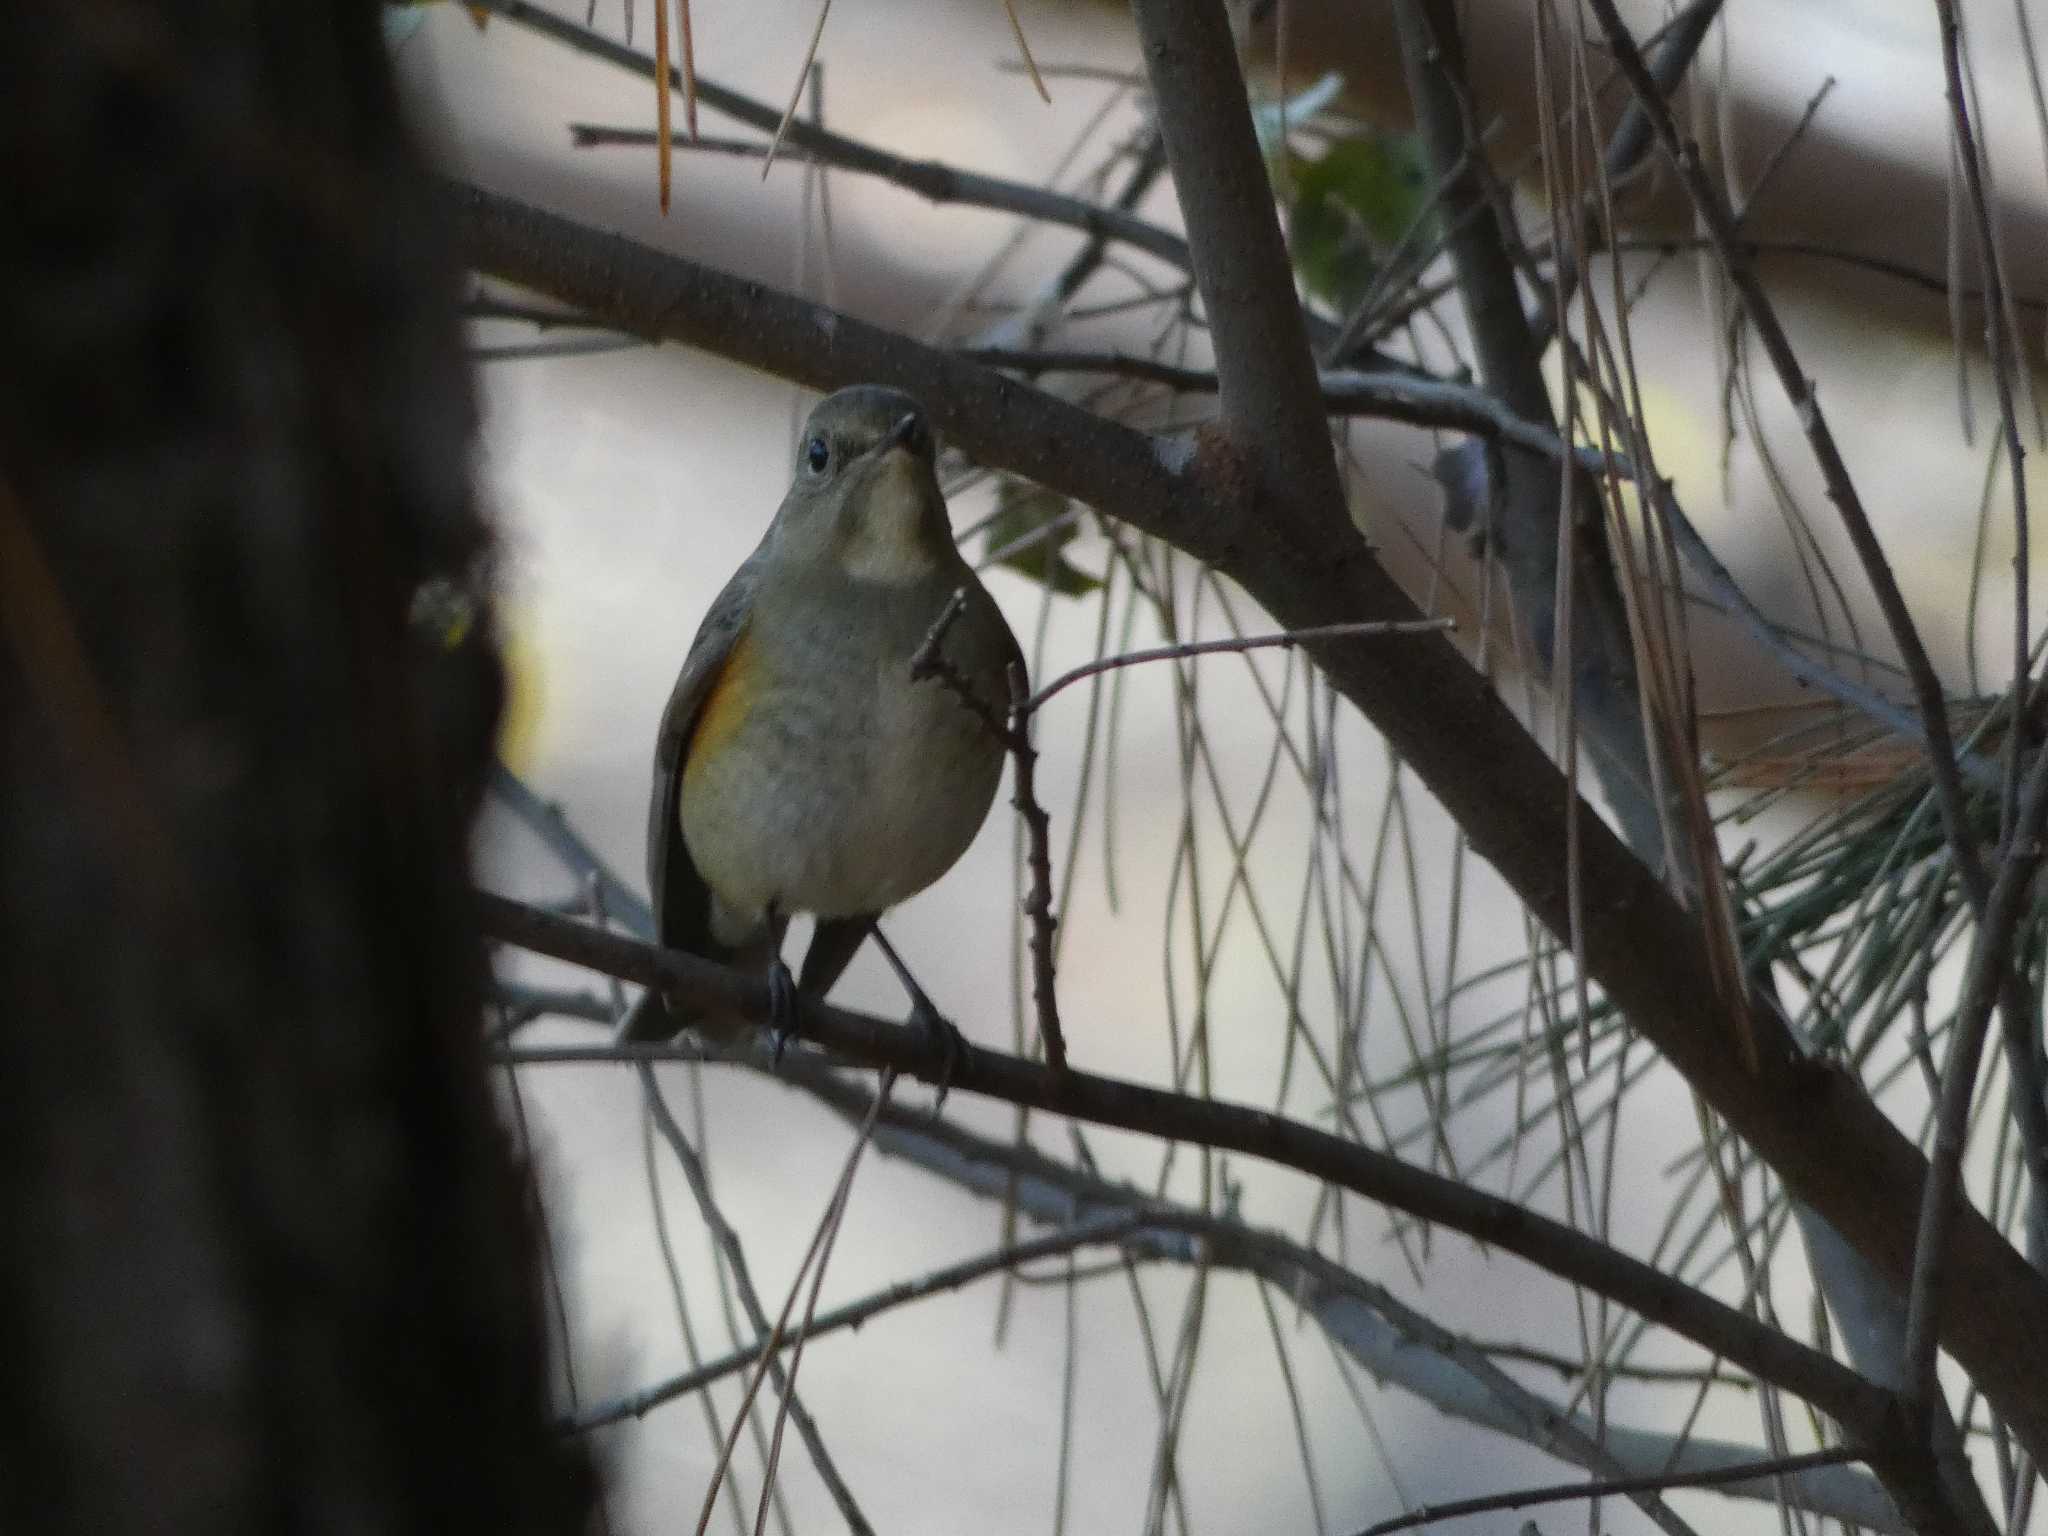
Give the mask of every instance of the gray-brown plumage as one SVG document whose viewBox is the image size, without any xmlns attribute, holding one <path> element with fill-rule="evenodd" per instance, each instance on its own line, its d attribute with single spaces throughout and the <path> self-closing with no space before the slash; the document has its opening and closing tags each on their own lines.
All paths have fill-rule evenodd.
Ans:
<svg viewBox="0 0 2048 1536">
<path fill-rule="evenodd" d="M 783 922 L 797 912 L 819 919 L 797 986 L 815 998 L 826 994 L 882 912 L 931 884 L 963 854 L 985 818 L 1002 771 L 1003 746 L 942 680 L 912 681 L 911 659 L 956 589 L 966 588 L 966 607 L 946 634 L 943 654 L 998 716 L 1007 700 L 1007 667 L 1021 655 L 1000 612 L 955 547 L 934 468 L 934 444 L 920 406 L 901 392 L 868 385 L 835 392 L 812 411 L 800 443 L 793 483 L 764 538 L 714 601 L 696 636 L 664 713 L 656 746 L 648 837 L 649 878 L 661 943 L 745 966 L 777 966 Z M 659 1034 L 683 1022 L 723 1039 L 737 1021 L 643 1008 L 637 1035 Z"/>
</svg>

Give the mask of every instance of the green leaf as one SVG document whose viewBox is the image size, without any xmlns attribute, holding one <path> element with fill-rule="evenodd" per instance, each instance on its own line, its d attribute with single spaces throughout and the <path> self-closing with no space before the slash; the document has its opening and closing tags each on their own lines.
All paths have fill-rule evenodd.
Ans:
<svg viewBox="0 0 2048 1536">
<path fill-rule="evenodd" d="M 1383 259 L 1424 212 L 1430 191 L 1423 146 L 1414 134 L 1371 131 L 1334 143 L 1318 160 L 1294 164 L 1288 228 L 1296 271 L 1312 295 L 1341 310 L 1352 309 L 1368 292 Z"/>
<path fill-rule="evenodd" d="M 994 563 L 1044 585 L 1061 596 L 1082 596 L 1099 589 L 1103 581 L 1070 562 L 1063 551 L 1076 536 L 1079 528 L 1073 520 L 1054 526 L 1072 507 L 1068 499 L 1027 481 L 1004 475 L 998 482 L 996 513 L 987 526 L 985 552 Z"/>
</svg>

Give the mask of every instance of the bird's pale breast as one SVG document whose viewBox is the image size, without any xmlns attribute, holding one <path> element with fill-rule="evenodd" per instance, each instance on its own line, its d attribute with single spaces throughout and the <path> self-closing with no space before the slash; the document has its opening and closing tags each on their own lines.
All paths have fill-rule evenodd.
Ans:
<svg viewBox="0 0 2048 1536">
<path fill-rule="evenodd" d="M 689 852 L 716 898 L 722 942 L 744 941 L 772 903 L 781 911 L 843 917 L 879 913 L 930 885 L 965 851 L 985 817 L 1002 768 L 1002 746 L 943 682 L 910 679 L 911 657 L 947 591 L 879 594 L 869 587 L 856 602 L 767 598 L 769 612 L 756 612 L 702 710 L 686 759 L 679 814 Z M 1002 664 L 1008 648 L 986 629 L 1002 623 L 985 593 L 978 592 L 947 645 L 987 699 L 1003 699 Z"/>
</svg>

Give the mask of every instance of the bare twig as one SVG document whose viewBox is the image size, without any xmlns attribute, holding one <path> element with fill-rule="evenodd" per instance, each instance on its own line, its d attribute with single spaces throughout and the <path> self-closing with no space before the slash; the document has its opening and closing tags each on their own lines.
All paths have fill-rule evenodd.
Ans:
<svg viewBox="0 0 2048 1536">
<path fill-rule="evenodd" d="M 1706 35 L 1719 15 L 1724 0 L 1695 0 L 1667 29 L 1648 66 L 1660 100 L 1668 97 L 1691 66 Z M 1557 246 L 1557 270 L 1554 290 L 1541 288 L 1529 322 L 1533 343 L 1540 349 L 1554 339 L 1582 276 L 1575 253 L 1578 243 L 1561 232 Z M 1653 131 L 1649 114 L 1640 98 L 1631 100 L 1604 152 L 1603 169 L 1610 182 L 1619 181 L 1636 168 L 1648 148 Z M 1589 198 L 1584 211 L 1583 242 L 1590 246 L 1599 242 L 1601 222 L 1595 201 Z"/>
<path fill-rule="evenodd" d="M 1732 210 L 1704 167 L 1696 144 L 1681 139 L 1675 122 L 1613 0 L 1588 0 L 1617 63 L 1630 84 L 1691 199 L 1809 441 L 1830 499 L 1835 505 L 1906 666 L 1929 744 L 1928 756 L 1945 827 L 1967 880 L 1972 870 L 1980 902 L 1986 885 L 1965 809 L 1943 690 L 1818 400 L 1814 383 L 1805 373 L 1752 264 L 1743 256 Z"/>
<path fill-rule="evenodd" d="M 1011 1205 L 1033 1219 L 1066 1230 L 1100 1216 L 1139 1211 L 1146 1219 L 1125 1244 L 1132 1257 L 1191 1265 L 1199 1248 L 1204 1264 L 1256 1274 L 1300 1301 L 1341 1350 L 1383 1380 L 1457 1418 L 1542 1448 L 1602 1476 L 1635 1470 L 1719 1467 L 1753 1461 L 1754 1448 L 1687 1435 L 1679 1440 L 1611 1424 L 1600 1439 L 1585 1421 L 1521 1386 L 1488 1360 L 1485 1346 L 1458 1339 L 1381 1288 L 1279 1234 L 1248 1227 L 1237 1218 L 1190 1211 L 1050 1160 L 1032 1148 L 994 1140 L 893 1103 L 884 1107 L 876 1136 L 877 1151 L 900 1158 L 970 1194 Z M 524 1065 L 575 1062 L 720 1059 L 758 1071 L 786 1089 L 801 1091 L 855 1125 L 866 1119 L 874 1096 L 820 1056 L 798 1051 L 776 1061 L 770 1041 L 756 1037 L 723 1057 L 686 1036 L 664 1044 L 493 1050 L 492 1061 Z M 1789 1501 L 1793 1506 L 1901 1536 L 1907 1527 L 1868 1477 L 1840 1469 L 1821 1469 L 1768 1483 L 1736 1485 L 1725 1491 L 1745 1497 Z M 603 865 L 551 808 L 527 792 L 512 808 L 521 819 L 536 818 L 551 847 L 571 867 L 603 870 Z M 572 1016 L 606 1024 L 609 1014 L 593 993 L 590 1008 L 566 994 Z M 628 925 L 651 937 L 651 920 L 643 910 Z M 1654 1514 L 1654 1494 L 1638 1497 Z"/>
<path fill-rule="evenodd" d="M 2036 755 L 1998 873 L 1980 914 L 1943 1076 L 1934 1140 L 1920 1204 L 1906 1336 L 1907 1393 L 1922 1413 L 1932 1413 L 1939 1398 L 1934 1372 L 1940 1332 L 1936 1324 L 1948 1259 L 1946 1236 L 1961 1198 L 1961 1166 L 1982 1051 L 1992 1009 L 2012 982 L 2011 949 L 2019 921 L 2030 904 L 2033 880 L 2048 849 L 2042 841 L 2048 822 L 2048 750 Z M 2014 1080 L 2011 1093 L 2027 1091 L 2024 1082 Z"/>
<path fill-rule="evenodd" d="M 1775 1476 L 1866 1459 L 1864 1451 L 1846 1446 L 1812 1452 L 1764 1459 L 1746 1465 L 1693 1472 L 1678 1472 L 1537 1487 L 1425 1506 L 1365 1527 L 1357 1536 L 1384 1536 L 1445 1520 L 1507 1509 L 1515 1509 L 1655 1489 L 1702 1488 Z"/>
<path fill-rule="evenodd" d="M 911 660 L 912 679 L 937 678 L 959 697 L 1009 753 L 1013 767 L 1013 804 L 1025 827 L 1030 883 L 1022 904 L 1029 923 L 1035 1012 L 1047 1060 L 1055 1072 L 1067 1071 L 1067 1055 L 1059 1015 L 1055 978 L 1056 932 L 1050 850 L 1050 820 L 1034 792 L 1037 754 L 1030 735 L 1031 698 L 1022 661 L 1012 661 L 1005 676 L 1011 697 L 1006 721 L 973 688 L 943 653 L 946 635 L 965 608 L 965 588 L 954 592 Z"/>
<path fill-rule="evenodd" d="M 1260 1111 L 1070 1069 L 1062 1072 L 969 1043 L 959 1048 L 950 1087 L 1088 1121 L 1255 1156 L 1304 1172 L 1504 1249 L 1633 1308 L 1762 1377 L 1812 1400 L 1854 1433 L 1881 1445 L 1891 1397 L 1827 1358 L 1625 1254 L 1538 1213 L 1301 1123 Z M 692 1000 L 713 1001 L 763 1025 L 772 1017 L 767 981 L 679 951 L 661 949 L 480 891 L 476 897 L 484 931 L 494 938 Z M 947 1076 L 947 1050 L 920 1030 L 801 997 L 802 1039 L 844 1057 L 937 1083 Z"/>
<path fill-rule="evenodd" d="M 1185 240 L 1126 211 L 1101 207 L 1033 185 L 961 170 L 936 161 L 906 159 L 795 118 L 786 124 L 780 139 L 838 168 L 876 175 L 939 204 L 956 203 L 1015 213 L 1129 245 L 1184 271 L 1190 260 Z M 528 0 L 475 0 L 480 8 L 582 53 L 644 77 L 656 67 L 652 58 Z M 782 122 L 779 110 L 702 76 L 695 79 L 695 94 L 704 104 L 765 133 L 774 134 Z M 682 87 L 680 74 L 670 71 L 671 86 Z"/>
<path fill-rule="evenodd" d="M 1313 630 L 1183 643 L 1112 655 L 1072 668 L 1028 698 L 1021 707 L 1026 717 L 1033 714 L 1054 696 L 1073 684 L 1125 667 L 1212 654 L 1244 653 L 1264 649 L 1295 649 L 1315 640 L 1398 636 L 1449 631 L 1457 627 L 1452 617 L 1411 621 L 1376 621 L 1326 626 Z"/>
<path fill-rule="evenodd" d="M 1544 672 L 1570 721 L 1564 740 L 1568 766 L 1582 737 L 1634 852 L 1650 866 L 1662 870 L 1668 845 L 1653 741 L 1646 734 L 1636 649 L 1606 529 L 1590 484 L 1567 460 L 1560 475 L 1517 454 L 1502 455 L 1502 495 L 1487 532 Z M 1449 184 L 1445 205 L 1453 221 L 1447 245 L 1484 384 L 1512 413 L 1540 426 L 1556 428 L 1539 340 L 1522 308 L 1512 251 L 1519 248 L 1510 205 L 1475 143 L 1458 9 L 1450 0 L 1395 0 L 1394 16 L 1407 89 L 1432 166 Z M 1671 871 L 1677 890 L 1696 883 L 1687 871 Z M 1574 879 L 1583 872 L 1577 855 L 1567 852 L 1567 868 Z M 1569 838 L 1580 825 L 1575 815 L 1566 828 Z M 1562 933 L 1576 932 L 1569 917 Z"/>
<path fill-rule="evenodd" d="M 1398 372 L 1377 369 L 1328 369 L 1318 375 L 1323 410 L 1330 417 L 1365 417 L 1478 434 L 1516 444 L 1554 459 L 1564 451 L 1556 430 L 1519 416 L 1485 390 L 1471 385 L 1432 378 L 1416 369 Z M 1220 387 L 1217 373 L 1126 353 L 977 346 L 957 349 L 957 355 L 990 366 L 1033 376 L 1064 372 L 1108 374 L 1149 382 L 1187 393 L 1216 393 Z M 1581 449 L 1589 467 L 1606 467 L 1612 460 L 1596 450 Z"/>
<path fill-rule="evenodd" d="M 793 123 L 806 83 L 809 79 L 831 8 L 831 0 L 819 0 L 817 19 L 808 43 L 802 66 L 799 71 L 788 102 L 776 123 L 764 156 L 761 175 L 765 180 Z"/>
<path fill-rule="evenodd" d="M 1775 238 L 1740 238 L 1734 249 L 1748 261 L 1764 257 L 1794 257 L 1834 263 L 1890 279 L 1932 295 L 1954 294 L 1963 299 L 1984 301 L 1984 289 L 1950 282 L 1946 277 L 1885 256 L 1860 252 L 1817 241 Z M 1713 248 L 1712 240 L 1698 237 L 1667 237 L 1642 233 L 1609 242 L 1607 249 L 1618 252 L 1651 252 L 1668 255 Z M 2033 313 L 2048 310 L 2048 298 L 2020 294 L 2010 300 L 2019 308 Z"/>
<path fill-rule="evenodd" d="M 915 1279 L 901 1281 L 814 1318 L 805 1332 L 814 1338 L 845 1329 L 855 1329 L 886 1311 L 961 1287 L 990 1274 L 1093 1245 L 1117 1243 L 1142 1223 L 1144 1216 L 1136 1211 L 1091 1220 L 943 1267 Z M 702 1389 L 757 1362 L 769 1347 L 765 1340 L 559 1421 L 558 1428 L 565 1433 L 582 1433 L 646 1414 L 665 1403 Z"/>
<path fill-rule="evenodd" d="M 670 208 L 672 159 L 671 112 L 669 82 L 671 71 L 668 8 L 668 0 L 654 0 L 655 18 L 655 46 L 654 77 L 657 113 L 656 143 L 658 166 L 658 200 L 660 210 L 665 217 Z"/>
<path fill-rule="evenodd" d="M 809 1339 L 832 1250 L 843 1227 L 845 1212 L 857 1168 L 872 1138 L 877 1117 L 888 1104 L 895 1081 L 895 1073 L 885 1068 L 880 1076 L 871 1113 L 861 1123 L 814 1239 L 809 1298 L 795 1336 L 787 1368 L 787 1378 L 775 1421 L 753 1536 L 764 1536 L 785 1427 L 796 1405 L 795 1386 L 805 1347 Z M 779 1331 L 804 1283 L 805 1274 L 800 1265 L 777 1327 Z M 714 1504 L 708 1497 L 696 1536 L 704 1536 Z M 769 1340 L 768 1353 L 774 1350 L 775 1340 Z M 761 1379 L 757 1369 L 755 1384 Z"/>
<path fill-rule="evenodd" d="M 1045 103 L 1051 104 L 1051 96 L 1034 57 L 1015 6 L 1015 0 L 1002 0 L 1011 31 L 1018 48 L 1022 63 L 1036 92 Z"/>
<path fill-rule="evenodd" d="M 681 63 L 685 100 L 685 127 L 689 140 L 694 143 L 698 137 L 697 102 L 698 93 L 695 60 L 691 0 L 677 0 L 680 25 Z M 665 95 L 667 82 L 661 83 Z"/>
<path fill-rule="evenodd" d="M 703 1162 L 670 1111 L 648 1060 L 641 1060 L 638 1068 L 642 1087 L 657 1128 L 682 1168 L 705 1225 L 724 1257 L 734 1285 L 757 1337 L 768 1338 L 772 1331 L 753 1283 L 740 1240 L 714 1199 Z M 764 1355 L 763 1366 L 777 1384 L 820 1477 L 852 1532 L 859 1536 L 872 1536 L 872 1531 L 807 1410 L 799 1402 L 772 1348 Z M 743 1402 L 736 1412 L 721 1459 L 720 1471 L 749 1415 L 749 1404 Z M 773 1482 L 772 1468 L 764 1481 L 764 1495 Z M 714 1507 L 707 1499 L 706 1514 Z"/>
<path fill-rule="evenodd" d="M 1420 615 L 1359 539 L 1339 499 L 1319 500 L 1314 482 L 1252 479 L 1240 453 L 1219 433 L 1161 441 L 850 317 L 471 188 L 453 189 L 451 214 L 472 264 L 641 333 L 690 342 L 821 389 L 870 380 L 917 392 L 943 433 L 982 463 L 1024 475 L 1120 518 L 1229 574 L 1284 628 Z M 1359 706 L 1542 923 L 1566 932 L 1571 906 L 1564 875 L 1567 814 L 1577 823 L 1579 869 L 1589 898 L 1585 966 L 1609 998 L 1780 1176 L 1904 1289 L 1913 1222 L 1894 1197 L 1924 1178 L 1924 1162 L 1888 1119 L 1845 1076 L 1799 1061 L 1777 1018 L 1762 1019 L 1766 1072 L 1756 1079 L 1735 1063 L 1696 924 L 1590 810 L 1572 810 L 1562 775 L 1450 643 L 1420 636 L 1392 668 L 1373 661 L 1374 648 L 1325 643 L 1310 648 L 1334 688 Z M 1953 1237 L 1977 1284 L 1973 1305 L 1943 1304 L 1944 1342 L 2034 1449 L 2048 1450 L 2048 1413 L 2037 1387 L 2048 1374 L 2048 1336 L 2026 1322 L 2048 1308 L 2048 1287 L 1977 1212 L 1963 1211 Z M 1301 365 L 1313 422 L 1315 377 L 1304 355 Z"/>
<path fill-rule="evenodd" d="M 1982 154 L 1964 86 L 1960 20 L 1954 0 L 1934 0 L 1941 30 L 1946 89 L 1984 274 L 1984 323 L 2012 491 L 2014 524 L 2014 658 L 2000 823 L 2006 867 L 1998 872 L 2002 882 L 2011 863 L 2034 857 L 2030 837 L 2019 830 L 2021 762 L 2031 734 L 2027 727 L 2027 703 L 2030 689 L 2029 514 L 2023 442 L 2013 388 L 2016 365 L 2002 254 L 1984 181 Z M 2048 1084 L 2024 981 L 2001 976 L 2004 1051 L 2010 1080 L 2008 1098 L 2025 1152 L 2033 1225 L 2048 1228 L 2048 1096 Z M 1980 943 L 2003 955 L 2011 936 L 1993 934 L 1988 899 L 1981 914 Z M 1918 1388 L 1932 1388 L 1932 1346 L 1916 1382 Z M 1920 1355 L 1912 1356 L 1917 1372 L 1923 1365 Z M 1917 1306 L 1913 1317 L 1926 1323 Z"/>
</svg>

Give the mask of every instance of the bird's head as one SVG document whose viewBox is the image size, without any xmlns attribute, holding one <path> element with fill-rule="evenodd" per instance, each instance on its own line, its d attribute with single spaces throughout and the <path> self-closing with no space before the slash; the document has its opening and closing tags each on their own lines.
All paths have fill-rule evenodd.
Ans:
<svg viewBox="0 0 2048 1536">
<path fill-rule="evenodd" d="M 952 533 L 935 471 L 936 443 L 922 407 L 907 394 L 879 386 L 854 386 L 830 394 L 809 415 L 798 445 L 793 481 L 777 520 L 784 547 L 809 559 L 834 560 L 855 579 L 900 586 L 922 579 L 953 555 Z"/>
</svg>

